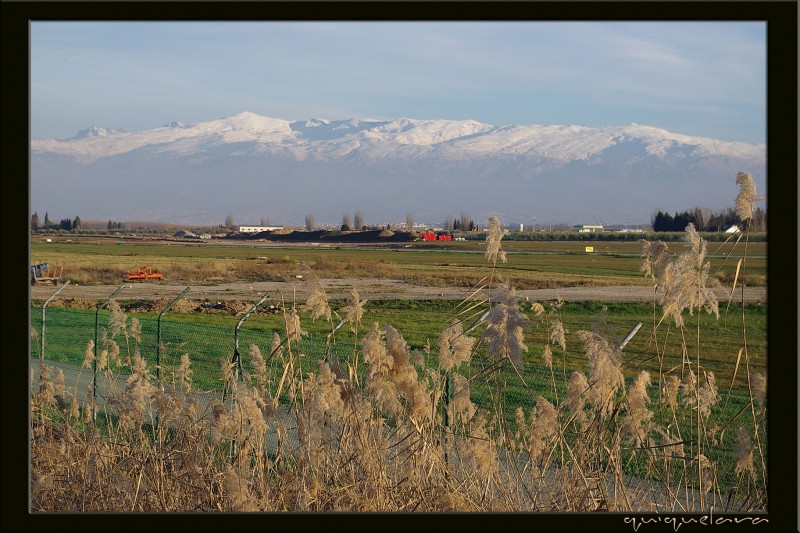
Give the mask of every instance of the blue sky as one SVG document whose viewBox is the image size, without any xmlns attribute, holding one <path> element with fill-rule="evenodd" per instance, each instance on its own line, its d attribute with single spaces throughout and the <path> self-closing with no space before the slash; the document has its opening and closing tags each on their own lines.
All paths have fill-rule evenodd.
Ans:
<svg viewBox="0 0 800 533">
<path fill-rule="evenodd" d="M 766 22 L 575 22 L 307 22 L 31 22 L 31 136 L 39 138 L 67 138 L 92 125 L 138 131 L 159 127 L 171 121 L 202 122 L 248 111 L 285 120 L 323 119 L 471 119 L 490 124 L 576 124 L 586 126 L 616 126 L 635 123 L 663 128 L 677 133 L 752 143 L 766 143 Z"/>
</svg>

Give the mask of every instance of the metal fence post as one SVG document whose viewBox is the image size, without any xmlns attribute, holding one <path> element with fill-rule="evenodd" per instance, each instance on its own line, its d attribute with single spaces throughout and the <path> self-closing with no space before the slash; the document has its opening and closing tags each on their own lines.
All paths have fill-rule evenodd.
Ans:
<svg viewBox="0 0 800 533">
<path fill-rule="evenodd" d="M 40 340 L 40 360 L 44 360 L 45 332 L 45 309 L 48 304 L 71 282 L 68 280 L 59 288 L 43 303 L 42 308 Z"/>
<path fill-rule="evenodd" d="M 159 315 L 157 321 L 157 344 L 156 367 L 156 379 L 163 391 L 163 386 L 160 379 L 161 372 L 161 356 L 163 348 L 161 333 L 161 325 L 162 317 L 181 299 L 189 292 L 190 287 L 186 287 L 180 294 L 180 295 L 173 300 Z M 160 421 L 160 416 L 156 413 L 155 422 L 155 427 L 158 428 Z"/>
<path fill-rule="evenodd" d="M 239 380 L 239 373 L 242 368 L 239 352 L 238 340 L 239 330 L 242 324 L 255 310 L 258 306 L 266 300 L 269 295 L 270 294 L 266 293 L 243 315 L 237 323 L 234 334 L 234 352 L 232 360 L 235 373 L 229 381 L 224 387 L 222 401 L 225 402 L 228 386 L 232 380 Z M 231 459 L 234 460 L 237 454 L 238 444 L 235 440 L 232 442 L 231 453 Z"/>
<path fill-rule="evenodd" d="M 628 343 L 639 330 L 642 326 L 642 322 L 637 322 L 626 336 L 619 345 L 618 349 L 621 351 Z"/>
<path fill-rule="evenodd" d="M 234 352 L 232 360 L 235 370 L 235 374 L 234 378 L 238 380 L 239 376 L 239 372 L 242 368 L 239 350 L 239 331 L 242 324 L 255 310 L 260 305 L 268 298 L 269 294 L 267 293 L 261 297 L 259 301 L 254 304 L 240 319 L 235 327 L 234 338 Z M 223 393 L 222 401 L 225 401 L 228 386 L 226 383 Z"/>
<path fill-rule="evenodd" d="M 97 382 L 97 356 L 99 337 L 99 314 L 101 310 L 107 306 L 110 302 L 120 291 L 129 285 L 124 284 L 119 287 L 102 303 L 98 307 L 96 311 L 95 330 L 94 353 L 92 391 L 92 398 L 95 405 L 92 415 L 93 420 L 96 416 L 96 404 Z"/>
<path fill-rule="evenodd" d="M 161 355 L 162 353 L 161 325 L 161 321 L 163 316 L 181 299 L 190 291 L 190 287 L 186 287 L 184 291 L 176 298 L 159 314 L 157 322 L 157 349 L 156 372 L 157 382 L 158 380 L 160 384 Z"/>
</svg>

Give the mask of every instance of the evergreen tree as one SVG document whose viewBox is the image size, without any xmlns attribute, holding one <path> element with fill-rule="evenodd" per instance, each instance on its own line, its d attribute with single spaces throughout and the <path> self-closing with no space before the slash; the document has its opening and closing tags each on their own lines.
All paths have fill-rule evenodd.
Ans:
<svg viewBox="0 0 800 533">
<path fill-rule="evenodd" d="M 35 211 L 31 218 L 31 230 L 36 231 L 39 229 L 39 219 L 38 215 Z"/>
<path fill-rule="evenodd" d="M 652 227 L 654 232 L 660 232 L 667 231 L 665 217 L 664 213 L 659 210 L 653 218 L 653 223 Z"/>
<path fill-rule="evenodd" d="M 679 232 L 683 232 L 688 225 L 689 221 L 687 212 L 681 213 L 676 212 L 672 224 L 672 231 Z"/>
<path fill-rule="evenodd" d="M 674 223 L 674 218 L 668 213 L 664 213 L 663 218 L 663 229 L 660 231 L 673 231 Z"/>
</svg>

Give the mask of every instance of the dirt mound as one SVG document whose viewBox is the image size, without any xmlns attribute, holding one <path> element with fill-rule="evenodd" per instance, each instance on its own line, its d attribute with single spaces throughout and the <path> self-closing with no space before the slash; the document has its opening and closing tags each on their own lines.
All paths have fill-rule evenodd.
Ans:
<svg viewBox="0 0 800 533">
<path fill-rule="evenodd" d="M 235 315 L 243 314 L 251 308 L 253 304 L 242 300 L 233 300 L 207 301 L 185 299 L 181 299 L 170 308 L 170 312 L 179 313 L 189 313 L 196 312 L 211 313 L 220 312 Z M 159 313 L 163 311 L 172 303 L 174 299 L 157 299 L 155 300 L 139 300 L 119 303 L 124 313 Z M 96 309 L 101 301 L 81 298 L 67 298 L 53 302 L 52 306 L 79 309 Z"/>
<path fill-rule="evenodd" d="M 89 309 L 94 309 L 98 306 L 98 301 L 96 300 L 81 298 L 66 298 L 62 300 L 55 300 L 52 305 L 55 306 L 68 308 Z"/>
<path fill-rule="evenodd" d="M 163 298 L 155 300 L 143 300 L 127 303 L 122 306 L 124 311 L 129 312 L 163 312 L 173 301 L 173 299 Z M 174 303 L 170 309 L 171 312 L 182 313 L 187 313 L 195 311 L 199 305 L 197 301 L 181 299 Z"/>
<path fill-rule="evenodd" d="M 312 231 L 295 231 L 279 230 L 254 234 L 240 234 L 233 238 L 245 240 L 265 240 L 279 242 L 308 242 L 331 243 L 372 243 L 395 242 L 410 242 L 418 239 L 418 235 L 413 232 L 385 230 L 341 231 L 326 231 L 322 230 Z"/>
</svg>

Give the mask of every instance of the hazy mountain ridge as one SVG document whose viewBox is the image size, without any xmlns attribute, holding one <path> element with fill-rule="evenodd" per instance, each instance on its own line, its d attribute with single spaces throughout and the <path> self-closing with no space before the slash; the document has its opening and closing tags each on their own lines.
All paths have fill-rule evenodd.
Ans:
<svg viewBox="0 0 800 533">
<path fill-rule="evenodd" d="M 432 223 L 467 210 L 477 221 L 496 213 L 509 222 L 538 220 L 569 221 L 646 222 L 655 207 L 673 211 L 694 206 L 722 207 L 732 204 L 738 191 L 734 181 L 737 171 L 750 171 L 764 193 L 767 146 L 688 136 L 644 125 L 589 127 L 574 125 L 490 125 L 471 120 L 339 120 L 311 119 L 293 122 L 243 112 L 231 117 L 193 124 L 174 122 L 140 133 L 94 126 L 67 140 L 31 140 L 31 209 L 67 210 L 65 216 L 79 215 L 86 218 L 141 219 L 145 208 L 150 219 L 176 221 L 178 211 L 187 222 L 217 222 L 231 212 L 245 225 L 266 216 L 276 224 L 302 224 L 304 215 L 313 212 L 318 222 L 337 222 L 345 211 L 362 210 L 370 223 L 405 219 L 406 212 Z"/>
<path fill-rule="evenodd" d="M 389 122 L 358 120 L 329 121 L 318 119 L 291 122 L 246 112 L 231 117 L 189 125 L 174 121 L 163 127 L 141 132 L 130 132 L 93 126 L 68 140 L 32 140 L 32 152 L 62 153 L 87 162 L 147 147 L 159 147 L 161 153 L 172 151 L 185 154 L 193 149 L 198 152 L 229 143 L 254 143 L 251 153 L 304 153 L 312 151 L 338 158 L 356 151 L 381 158 L 396 153 L 404 157 L 434 155 L 451 158 L 500 155 L 527 156 L 536 159 L 552 159 L 565 162 L 586 159 L 616 144 L 638 140 L 646 143 L 648 155 L 665 158 L 672 149 L 683 146 L 693 146 L 692 156 L 718 156 L 745 158 L 765 157 L 765 145 L 754 145 L 676 134 L 661 129 L 633 124 L 626 126 L 592 128 L 573 125 L 526 125 L 494 126 L 471 120 L 418 120 L 403 118 Z"/>
</svg>

